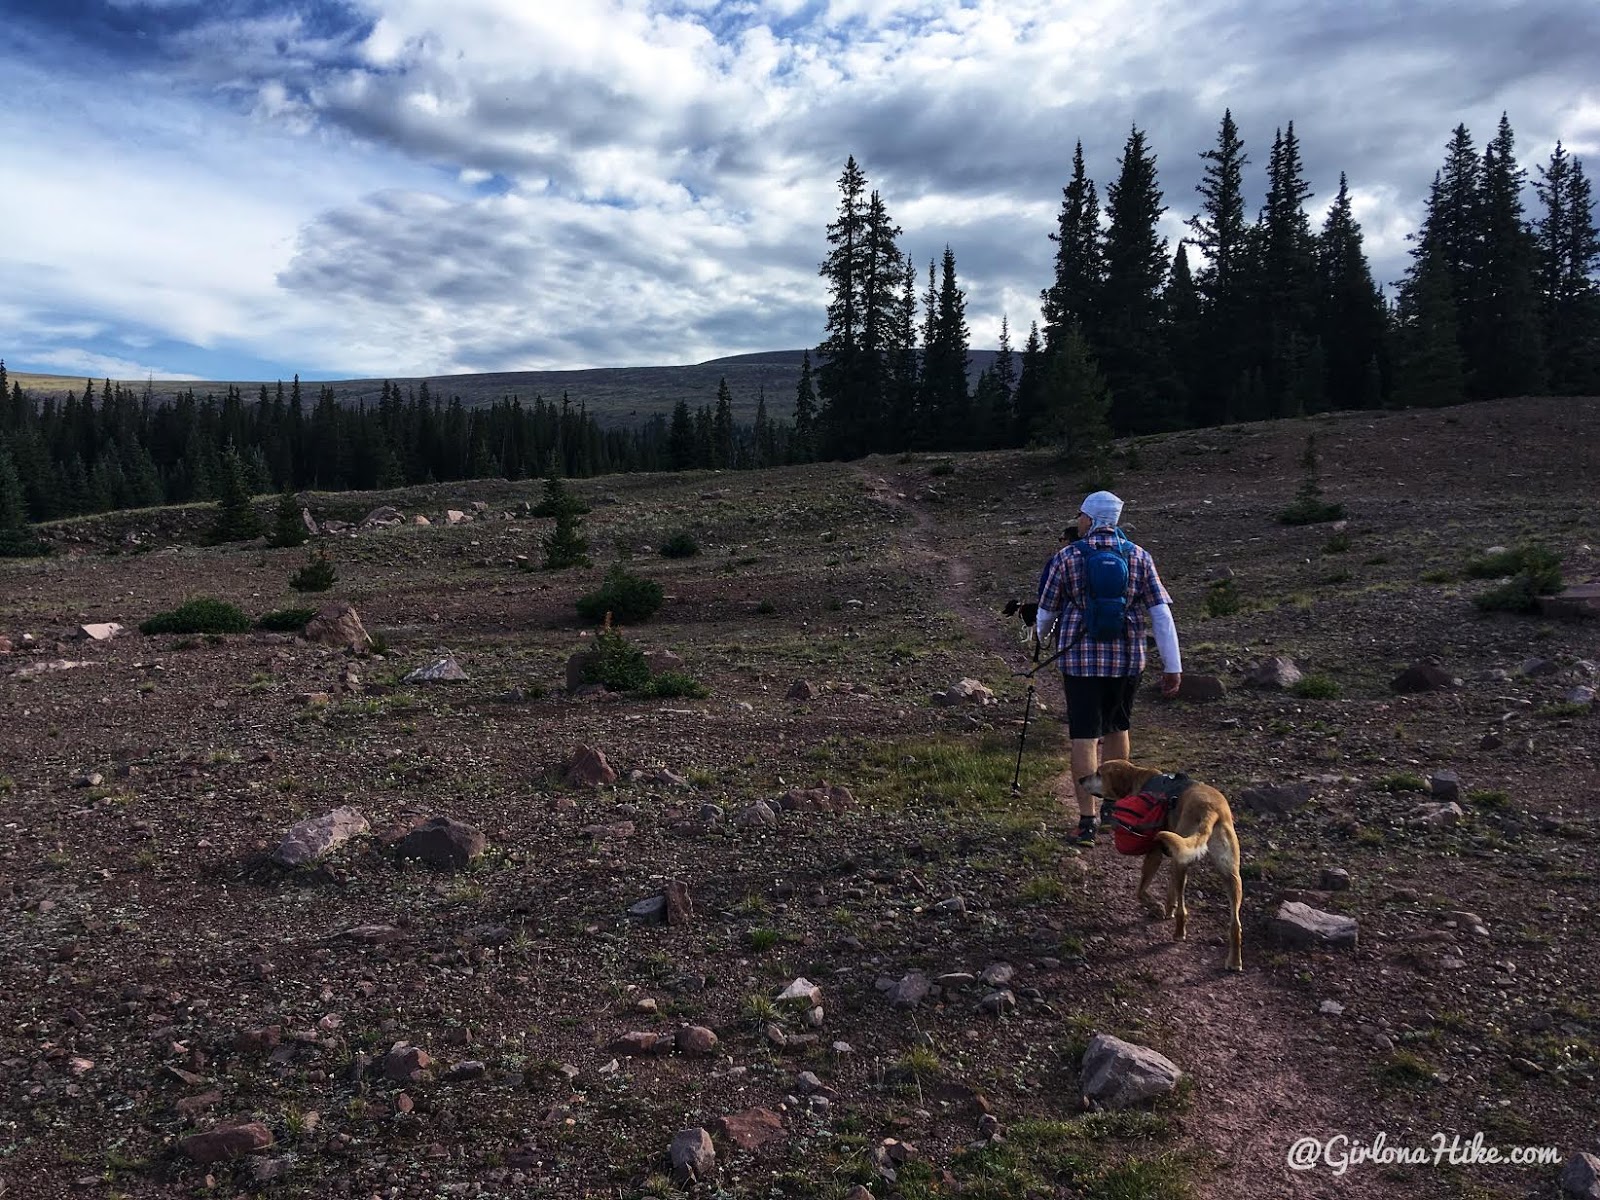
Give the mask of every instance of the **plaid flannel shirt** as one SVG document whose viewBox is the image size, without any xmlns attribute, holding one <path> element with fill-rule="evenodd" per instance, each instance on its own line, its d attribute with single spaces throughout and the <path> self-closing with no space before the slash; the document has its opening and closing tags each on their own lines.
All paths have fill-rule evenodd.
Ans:
<svg viewBox="0 0 1600 1200">
<path fill-rule="evenodd" d="M 1160 580 L 1153 559 L 1144 549 L 1128 541 L 1128 617 L 1121 638 L 1101 642 L 1085 635 L 1087 590 L 1083 555 L 1092 550 L 1115 546 L 1118 535 L 1109 529 L 1096 529 L 1087 536 L 1060 549 L 1048 563 L 1041 586 L 1039 608 L 1060 614 L 1057 630 L 1057 650 L 1066 650 L 1057 661 L 1063 674 L 1075 676 L 1116 677 L 1141 674 L 1146 664 L 1146 640 L 1150 627 L 1149 608 L 1172 601 Z"/>
</svg>

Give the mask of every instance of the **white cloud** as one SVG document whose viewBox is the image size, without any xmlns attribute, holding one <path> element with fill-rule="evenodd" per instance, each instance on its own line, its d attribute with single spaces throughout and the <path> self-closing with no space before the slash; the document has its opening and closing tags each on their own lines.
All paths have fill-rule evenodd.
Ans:
<svg viewBox="0 0 1600 1200">
<path fill-rule="evenodd" d="M 1600 16 L 1578 0 L 1509 8 L 1493 0 L 1462 0 L 1445 22 L 1435 12 L 1371 5 L 1309 6 L 1265 20 L 1263 6 L 1192 0 L 591 0 L 562 4 L 508 0 L 354 0 L 369 20 L 342 28 L 314 26 L 308 9 L 258 7 L 242 18 L 223 0 L 196 23 L 163 41 L 160 73 L 132 70 L 108 93 L 8 59 L 8 90 L 26 99 L 0 114 L 11 172 L 32 182 L 0 193 L 0 344 L 62 345 L 44 331 L 68 314 L 126 344 L 155 335 L 321 369 L 364 374 L 674 361 L 818 340 L 823 292 L 816 271 L 844 157 L 855 154 L 905 230 L 902 245 L 921 261 L 953 245 L 976 339 L 992 340 L 1004 311 L 1020 346 L 1050 266 L 1049 233 L 1078 137 L 1103 195 L 1130 124 L 1148 128 L 1170 209 L 1161 231 L 1175 244 L 1196 201 L 1193 188 L 1223 105 L 1231 105 L 1247 140 L 1252 213 L 1274 126 L 1296 119 L 1314 191 L 1314 223 L 1347 169 L 1377 279 L 1394 279 L 1450 126 L 1465 119 L 1482 139 L 1507 106 L 1531 158 L 1561 137 L 1578 154 L 1600 154 L 1600 104 L 1581 48 L 1600 35 Z"/>
</svg>

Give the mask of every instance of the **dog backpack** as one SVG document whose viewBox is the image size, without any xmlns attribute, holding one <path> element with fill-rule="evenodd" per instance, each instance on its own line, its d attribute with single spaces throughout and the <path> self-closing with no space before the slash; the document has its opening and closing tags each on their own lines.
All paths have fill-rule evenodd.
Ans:
<svg viewBox="0 0 1600 1200">
<path fill-rule="evenodd" d="M 1086 590 L 1084 636 L 1095 641 L 1114 641 L 1122 637 L 1125 630 L 1128 606 L 1127 593 L 1129 580 L 1128 545 L 1121 530 L 1117 528 L 1115 546 L 1090 548 L 1084 543 L 1078 543 L 1083 561 Z"/>
<path fill-rule="evenodd" d="M 1114 846 L 1120 854 L 1142 856 L 1157 848 L 1156 834 L 1165 828 L 1172 805 L 1192 780 L 1181 774 L 1156 775 L 1147 782 L 1141 792 L 1117 801 L 1112 810 Z"/>
</svg>

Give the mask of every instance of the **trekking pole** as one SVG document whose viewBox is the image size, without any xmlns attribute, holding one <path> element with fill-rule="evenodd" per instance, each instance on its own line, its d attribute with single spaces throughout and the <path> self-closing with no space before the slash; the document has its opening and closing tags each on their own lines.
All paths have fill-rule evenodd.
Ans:
<svg viewBox="0 0 1600 1200">
<path fill-rule="evenodd" d="M 1029 672 L 1026 677 L 1029 679 L 1024 718 L 1020 735 L 1013 781 L 1011 792 L 1014 797 L 1020 794 L 1020 769 L 1029 721 L 1036 691 L 1033 672 Z M 1040 643 L 1036 633 L 1034 639 L 1034 647 L 1033 658 L 1036 672 L 1039 663 Z"/>
</svg>

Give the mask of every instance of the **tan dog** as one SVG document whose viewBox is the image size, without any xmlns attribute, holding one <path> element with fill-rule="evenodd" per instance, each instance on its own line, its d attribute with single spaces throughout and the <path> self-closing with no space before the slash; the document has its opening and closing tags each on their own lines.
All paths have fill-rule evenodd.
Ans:
<svg viewBox="0 0 1600 1200">
<path fill-rule="evenodd" d="M 1242 949 L 1240 851 L 1229 803 L 1220 790 L 1192 781 L 1175 799 L 1163 830 L 1156 834 L 1158 848 L 1144 856 L 1137 898 L 1154 917 L 1174 919 L 1174 940 L 1185 939 L 1187 915 L 1183 892 L 1189 867 L 1207 854 L 1231 888 L 1231 922 L 1226 970 L 1242 970 Z M 1122 759 L 1102 763 L 1097 773 L 1080 782 L 1094 796 L 1116 800 L 1139 794 L 1149 780 L 1163 773 Z M 1164 908 L 1147 892 L 1164 857 L 1171 857 L 1173 867 Z"/>
</svg>

